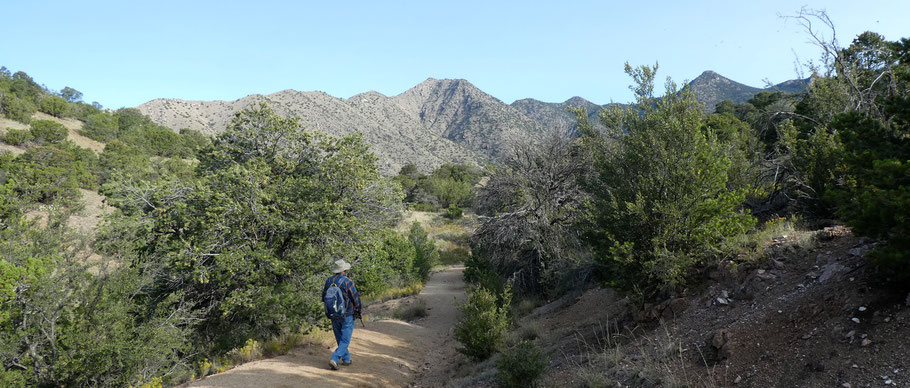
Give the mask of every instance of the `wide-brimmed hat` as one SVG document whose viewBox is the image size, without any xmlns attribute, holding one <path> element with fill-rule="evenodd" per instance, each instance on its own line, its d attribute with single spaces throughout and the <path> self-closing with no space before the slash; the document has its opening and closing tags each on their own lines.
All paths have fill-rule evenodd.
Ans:
<svg viewBox="0 0 910 388">
<path fill-rule="evenodd" d="M 335 260 L 332 270 L 333 273 L 340 273 L 349 270 L 351 267 L 351 265 L 342 259 L 340 259 L 336 261 Z"/>
</svg>

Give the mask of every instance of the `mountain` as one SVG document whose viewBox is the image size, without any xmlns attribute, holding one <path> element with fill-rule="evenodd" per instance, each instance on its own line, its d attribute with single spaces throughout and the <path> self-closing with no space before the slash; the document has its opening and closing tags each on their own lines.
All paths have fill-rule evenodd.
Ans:
<svg viewBox="0 0 910 388">
<path fill-rule="evenodd" d="M 334 97 L 322 92 L 303 92 L 287 90 L 267 95 L 252 95 L 233 101 L 190 101 L 171 99 L 156 99 L 136 107 L 157 123 L 176 129 L 185 127 L 211 134 L 223 132 L 235 112 L 263 101 L 281 115 L 299 117 L 303 126 L 337 136 L 360 132 L 380 160 L 380 168 L 385 173 L 396 173 L 405 163 L 415 163 L 420 170 L 427 172 L 446 162 L 486 164 L 503 153 L 511 142 L 517 139 L 539 138 L 545 129 L 543 125 L 464 80 L 436 79 L 430 78 L 397 96 L 389 97 L 373 91 L 355 95 L 348 99 Z"/>
<path fill-rule="evenodd" d="M 547 128 L 553 128 L 567 133 L 574 134 L 577 130 L 577 120 L 575 114 L 567 109 L 570 107 L 577 108 L 585 108 L 587 112 L 589 122 L 596 127 L 600 127 L 598 116 L 598 112 L 604 108 L 581 97 L 575 96 L 561 103 L 549 103 L 530 98 L 518 100 L 512 103 L 511 106 L 542 125 Z"/>
<path fill-rule="evenodd" d="M 541 124 L 501 101 L 477 88 L 466 80 L 459 79 L 453 80 L 449 79 L 439 80 L 431 78 L 391 99 L 424 125 L 431 133 L 464 145 L 473 151 L 491 157 L 496 157 L 502 154 L 510 142 L 522 138 L 538 138 L 544 131 L 545 127 Z"/>
<path fill-rule="evenodd" d="M 171 99 L 156 99 L 136 107 L 157 123 L 173 128 L 192 128 L 211 135 L 223 132 L 235 112 L 261 102 L 265 102 L 278 113 L 285 116 L 297 116 L 304 127 L 321 131 L 334 136 L 340 136 L 360 132 L 379 159 L 380 170 L 388 174 L 396 173 L 405 163 L 415 163 L 421 171 L 430 171 L 447 162 L 482 164 L 486 157 L 448 139 L 431 134 L 417 118 L 378 92 L 369 92 L 356 95 L 346 100 L 320 92 L 302 92 L 291 90 L 285 90 L 274 94 L 264 95 L 255 94 L 233 101 L 190 101 Z"/>
<path fill-rule="evenodd" d="M 483 165 L 489 163 L 507 151 L 510 143 L 517 140 L 538 140 L 550 129 L 573 133 L 577 130 L 576 118 L 566 107 L 582 107 L 587 109 L 590 123 L 599 128 L 598 111 L 609 105 L 598 105 L 580 97 L 573 97 L 561 103 L 550 103 L 528 98 L 506 104 L 463 79 L 428 79 L 400 94 L 390 97 L 374 91 L 358 94 L 346 99 L 335 97 L 319 91 L 305 92 L 286 90 L 267 95 L 255 94 L 232 101 L 192 101 L 172 99 L 156 99 L 136 107 L 157 123 L 174 129 L 189 128 L 212 134 L 223 132 L 235 112 L 264 101 L 281 115 L 299 117 L 302 125 L 334 136 L 361 133 L 378 158 L 382 173 L 395 174 L 404 164 L 413 163 L 423 172 L 429 172 L 444 163 L 450 162 Z M 706 105 L 706 111 L 712 112 L 718 102 L 728 99 L 743 103 L 762 90 L 779 90 L 792 93 L 804 90 L 809 80 L 791 80 L 767 89 L 754 88 L 728 79 L 712 71 L 706 71 L 689 84 L 699 101 Z"/>
<path fill-rule="evenodd" d="M 788 93 L 798 93 L 802 91 L 807 87 L 809 79 L 799 79 L 786 81 L 781 83 L 764 89 L 748 86 L 734 81 L 722 76 L 714 71 L 707 70 L 691 81 L 688 85 L 698 101 L 705 105 L 705 112 L 713 112 L 717 103 L 726 100 L 730 100 L 736 103 L 742 103 L 746 102 L 759 92 L 764 91 L 780 91 Z"/>
</svg>

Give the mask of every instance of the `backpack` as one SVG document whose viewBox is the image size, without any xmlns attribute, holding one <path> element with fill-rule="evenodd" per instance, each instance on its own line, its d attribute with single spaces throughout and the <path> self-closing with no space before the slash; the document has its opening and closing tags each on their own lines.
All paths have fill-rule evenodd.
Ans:
<svg viewBox="0 0 910 388">
<path fill-rule="evenodd" d="M 326 291 L 324 299 L 327 314 L 330 319 L 338 319 L 343 318 L 346 313 L 345 299 L 341 289 L 337 284 L 340 279 L 340 277 L 332 281 L 331 286 Z"/>
</svg>

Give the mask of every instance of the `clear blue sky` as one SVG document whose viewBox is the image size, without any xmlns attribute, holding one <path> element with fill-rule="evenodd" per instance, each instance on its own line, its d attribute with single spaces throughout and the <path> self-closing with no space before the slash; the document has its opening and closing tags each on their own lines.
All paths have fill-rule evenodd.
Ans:
<svg viewBox="0 0 910 388">
<path fill-rule="evenodd" d="M 622 63 L 643 64 L 660 63 L 660 77 L 670 76 L 679 81 L 694 78 L 707 68 L 747 85 L 762 86 L 765 78 L 775 83 L 796 77 L 793 61 L 817 58 L 819 53 L 796 23 L 777 16 L 796 13 L 801 5 L 826 10 L 835 22 L 842 45 L 864 30 L 878 31 L 891 40 L 910 36 L 910 1 L 735 1 L 470 1 L 248 1 L 29 1 L 7 1 L 2 6 L 0 63 L 13 71 L 23 70 L 53 90 L 71 86 L 83 92 L 85 101 L 97 101 L 110 108 L 134 106 L 154 98 L 211 99 L 233 100 L 253 93 L 270 93 L 285 89 L 318 90 L 343 98 L 372 89 L 388 95 L 397 94 L 428 78 L 463 78 L 507 103 L 528 97 L 556 103 L 578 95 L 597 103 L 631 100 Z"/>
</svg>

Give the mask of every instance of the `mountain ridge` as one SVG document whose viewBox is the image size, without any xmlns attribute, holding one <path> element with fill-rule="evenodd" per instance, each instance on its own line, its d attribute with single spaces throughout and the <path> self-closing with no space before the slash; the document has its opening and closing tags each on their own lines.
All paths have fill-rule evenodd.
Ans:
<svg viewBox="0 0 910 388">
<path fill-rule="evenodd" d="M 303 126 L 337 136 L 361 133 L 379 159 L 380 169 L 386 174 L 395 174 L 404 164 L 413 163 L 423 172 L 429 172 L 444 163 L 488 164 L 507 151 L 514 141 L 537 141 L 548 131 L 554 130 L 574 134 L 577 130 L 576 116 L 566 108 L 579 107 L 587 109 L 589 122 L 599 129 L 598 111 L 613 104 L 599 105 L 577 95 L 558 103 L 545 102 L 531 98 L 520 99 L 508 104 L 478 88 L 465 79 L 439 79 L 430 77 L 397 95 L 391 96 L 371 90 L 345 98 L 335 97 L 323 91 L 301 91 L 286 89 L 270 94 L 252 94 L 232 101 L 222 100 L 205 101 L 157 98 L 138 106 L 139 110 L 157 123 L 173 129 L 190 128 L 210 135 L 223 132 L 236 111 L 264 102 L 281 115 L 298 117 Z M 728 99 L 741 104 L 763 89 L 740 84 L 708 69 L 688 85 L 711 113 L 717 102 Z M 790 80 L 774 86 L 785 91 L 802 90 L 808 80 Z"/>
</svg>

